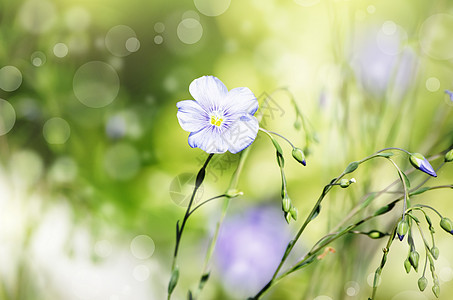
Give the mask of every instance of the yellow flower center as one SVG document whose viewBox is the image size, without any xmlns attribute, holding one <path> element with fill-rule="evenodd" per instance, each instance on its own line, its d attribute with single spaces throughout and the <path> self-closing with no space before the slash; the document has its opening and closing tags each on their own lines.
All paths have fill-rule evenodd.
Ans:
<svg viewBox="0 0 453 300">
<path fill-rule="evenodd" d="M 210 120 L 211 124 L 220 127 L 223 121 L 223 119 L 221 117 L 212 115 Z"/>
</svg>

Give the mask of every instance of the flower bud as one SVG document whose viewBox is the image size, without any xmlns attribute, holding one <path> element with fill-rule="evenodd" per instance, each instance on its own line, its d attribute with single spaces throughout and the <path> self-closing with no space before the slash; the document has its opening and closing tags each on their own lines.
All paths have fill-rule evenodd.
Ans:
<svg viewBox="0 0 453 300">
<path fill-rule="evenodd" d="M 236 189 L 230 189 L 226 192 L 225 196 L 229 198 L 234 198 L 240 196 L 244 195 L 243 194 L 243 192 Z"/>
<path fill-rule="evenodd" d="M 437 260 L 437 259 L 439 256 L 439 250 L 438 248 L 434 246 L 434 247 L 430 249 L 431 255 L 432 253 L 433 258 Z"/>
<path fill-rule="evenodd" d="M 440 226 L 446 231 L 451 234 L 453 234 L 453 225 L 452 221 L 448 218 L 442 218 L 440 222 Z"/>
<path fill-rule="evenodd" d="M 352 162 L 348 165 L 344 171 L 345 175 L 346 174 L 350 173 L 354 171 L 358 168 L 359 164 L 359 162 L 355 161 L 353 162 Z"/>
<path fill-rule="evenodd" d="M 367 236 L 373 239 L 378 239 L 383 237 L 387 235 L 386 234 L 376 230 L 373 230 L 365 234 L 369 235 Z"/>
<path fill-rule="evenodd" d="M 434 177 L 437 177 L 437 175 L 430 163 L 428 161 L 422 154 L 418 153 L 412 153 L 410 157 L 410 161 L 413 166 L 417 169 L 418 169 Z"/>
<path fill-rule="evenodd" d="M 426 277 L 422 276 L 423 277 L 419 278 L 418 282 L 418 286 L 420 290 L 420 291 L 424 291 L 428 283 L 428 279 L 427 281 Z"/>
<path fill-rule="evenodd" d="M 285 214 L 285 218 L 288 224 L 290 223 L 291 217 L 291 213 L 287 212 Z"/>
<path fill-rule="evenodd" d="M 409 228 L 409 225 L 405 219 L 403 219 L 398 223 L 397 228 L 397 234 L 400 241 L 402 241 L 404 237 L 407 233 Z"/>
<path fill-rule="evenodd" d="M 453 149 L 449 150 L 445 155 L 445 159 L 444 157 L 445 162 L 452 162 L 453 160 Z"/>
<path fill-rule="evenodd" d="M 303 149 L 298 148 L 294 147 L 296 148 L 293 148 L 292 153 L 293 158 L 303 165 L 306 166 L 305 156 L 303 151 L 301 150 Z"/>
<path fill-rule="evenodd" d="M 288 212 L 290 211 L 291 207 L 291 201 L 289 197 L 287 196 L 285 196 L 282 201 L 282 210 L 287 213 Z"/>
<path fill-rule="evenodd" d="M 168 289 L 168 294 L 171 294 L 176 286 L 177 283 L 179 278 L 179 269 L 176 267 L 173 271 L 169 282 Z"/>
<path fill-rule="evenodd" d="M 434 285 L 432 288 L 433 294 L 437 297 L 435 298 L 439 298 L 440 292 L 440 286 L 438 285 Z"/>
<path fill-rule="evenodd" d="M 293 206 L 292 206 L 290 210 L 291 217 L 296 221 L 297 220 L 298 212 L 297 208 Z"/>
<path fill-rule="evenodd" d="M 411 251 L 409 256 L 409 260 L 411 264 L 415 271 L 418 271 L 419 255 L 420 254 L 416 251 Z"/>
<path fill-rule="evenodd" d="M 339 184 L 342 188 L 346 188 L 349 187 L 350 183 L 348 179 L 341 179 L 339 183 Z"/>
<path fill-rule="evenodd" d="M 406 273 L 409 273 L 411 269 L 411 264 L 409 260 L 409 258 L 406 258 L 405 262 L 404 260 L 404 267 L 406 271 Z"/>
</svg>

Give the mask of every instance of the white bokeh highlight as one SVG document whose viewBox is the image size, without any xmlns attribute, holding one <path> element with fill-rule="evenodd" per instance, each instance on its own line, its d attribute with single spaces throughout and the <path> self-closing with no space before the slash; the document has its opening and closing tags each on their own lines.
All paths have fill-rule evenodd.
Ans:
<svg viewBox="0 0 453 300">
<path fill-rule="evenodd" d="M 14 66 L 8 65 L 9 66 L 5 66 L 0 69 L 0 88 L 6 92 L 10 92 L 14 91 L 18 89 L 22 83 L 22 74 L 18 68 Z"/>
<path fill-rule="evenodd" d="M 118 94 L 120 86 L 120 82 L 118 74 L 112 66 L 104 62 L 98 61 L 92 61 L 85 64 L 78 68 L 73 79 L 73 91 L 78 100 L 88 107 L 97 108 L 105 107 L 115 100 Z"/>
<path fill-rule="evenodd" d="M 150 258 L 153 254 L 155 249 L 155 245 L 153 240 L 149 236 L 145 235 L 137 235 L 132 241 L 130 245 L 130 248 L 132 255 L 138 259 L 144 260 Z"/>
<path fill-rule="evenodd" d="M 14 126 L 16 119 L 16 114 L 15 110 L 11 104 L 7 101 L 3 99 L 0 99 L 0 136 L 7 134 Z"/>
</svg>

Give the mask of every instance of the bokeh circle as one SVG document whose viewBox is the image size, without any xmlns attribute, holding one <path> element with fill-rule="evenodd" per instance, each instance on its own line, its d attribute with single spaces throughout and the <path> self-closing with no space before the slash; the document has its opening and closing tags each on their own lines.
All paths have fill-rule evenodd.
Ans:
<svg viewBox="0 0 453 300">
<path fill-rule="evenodd" d="M 453 17 L 451 14 L 441 13 L 433 15 L 426 19 L 420 28 L 419 35 L 419 40 L 422 50 L 429 56 L 435 59 L 442 60 L 448 60 L 453 58 L 453 39 L 451 38 L 451 34 L 453 26 Z"/>
<path fill-rule="evenodd" d="M 19 69 L 13 66 L 7 65 L 9 66 L 5 66 L 0 69 L 0 88 L 3 90 L 7 92 L 11 92 L 17 90 L 20 86 L 22 82 L 22 74 Z"/>
<path fill-rule="evenodd" d="M 117 73 L 113 67 L 105 62 L 97 61 L 94 61 L 83 64 L 75 73 L 73 80 L 73 91 L 78 100 L 88 107 L 95 108 L 105 107 L 111 103 L 118 95 L 120 85 L 120 81 Z"/>
<path fill-rule="evenodd" d="M 12 105 L 7 101 L 3 99 L 0 99 L 0 136 L 7 134 L 13 127 L 15 123 L 16 119 L 16 114 L 14 109 Z"/>
</svg>

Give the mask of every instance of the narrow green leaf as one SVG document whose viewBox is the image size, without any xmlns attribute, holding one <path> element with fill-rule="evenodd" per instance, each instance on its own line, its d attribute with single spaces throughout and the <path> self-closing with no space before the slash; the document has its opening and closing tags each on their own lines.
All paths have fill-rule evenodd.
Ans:
<svg viewBox="0 0 453 300">
<path fill-rule="evenodd" d="M 394 208 L 395 204 L 395 202 L 393 202 L 380 208 L 374 213 L 374 216 L 376 216 L 384 214 L 390 211 Z"/>
<path fill-rule="evenodd" d="M 365 208 L 366 207 L 375 199 L 376 195 L 376 193 L 374 192 L 372 193 L 370 193 L 365 200 L 361 205 L 361 208 Z"/>
<path fill-rule="evenodd" d="M 298 270 L 308 265 L 314 261 L 315 256 L 312 256 L 311 258 L 305 261 L 300 263 L 296 266 L 295 266 L 294 270 Z"/>
<path fill-rule="evenodd" d="M 313 215 L 310 220 L 311 221 L 316 218 L 319 214 L 321 209 L 321 205 L 318 205 L 318 206 L 315 211 Z"/>
<path fill-rule="evenodd" d="M 176 286 L 177 283 L 179 278 L 179 269 L 176 267 L 173 271 L 169 282 L 168 289 L 168 294 L 171 294 Z"/>
<path fill-rule="evenodd" d="M 201 291 L 208 280 L 210 276 L 210 273 L 206 273 L 202 275 L 199 283 L 199 288 Z"/>
<path fill-rule="evenodd" d="M 427 187 L 423 187 L 415 191 L 410 193 L 411 196 L 421 194 L 429 190 L 431 188 Z"/>
<path fill-rule="evenodd" d="M 276 139 L 271 136 L 270 137 L 272 142 L 278 154 L 279 153 L 281 155 L 283 155 L 283 152 L 281 147 L 277 141 L 276 140 Z"/>
<path fill-rule="evenodd" d="M 403 175 L 404 180 L 406 184 L 407 189 L 409 189 L 411 185 L 410 181 L 406 174 L 402 171 L 401 172 L 402 176 Z"/>
<path fill-rule="evenodd" d="M 283 168 L 284 166 L 284 158 L 282 154 L 280 152 L 276 151 L 276 155 L 278 164 L 280 168 Z"/>
<path fill-rule="evenodd" d="M 359 162 L 355 161 L 353 162 L 352 162 L 348 165 L 344 171 L 345 175 L 346 174 L 350 173 L 354 171 L 358 168 L 359 164 Z"/>
<path fill-rule="evenodd" d="M 379 153 L 375 156 L 383 157 L 387 158 L 392 156 L 395 155 L 391 152 L 383 152 Z"/>
</svg>

